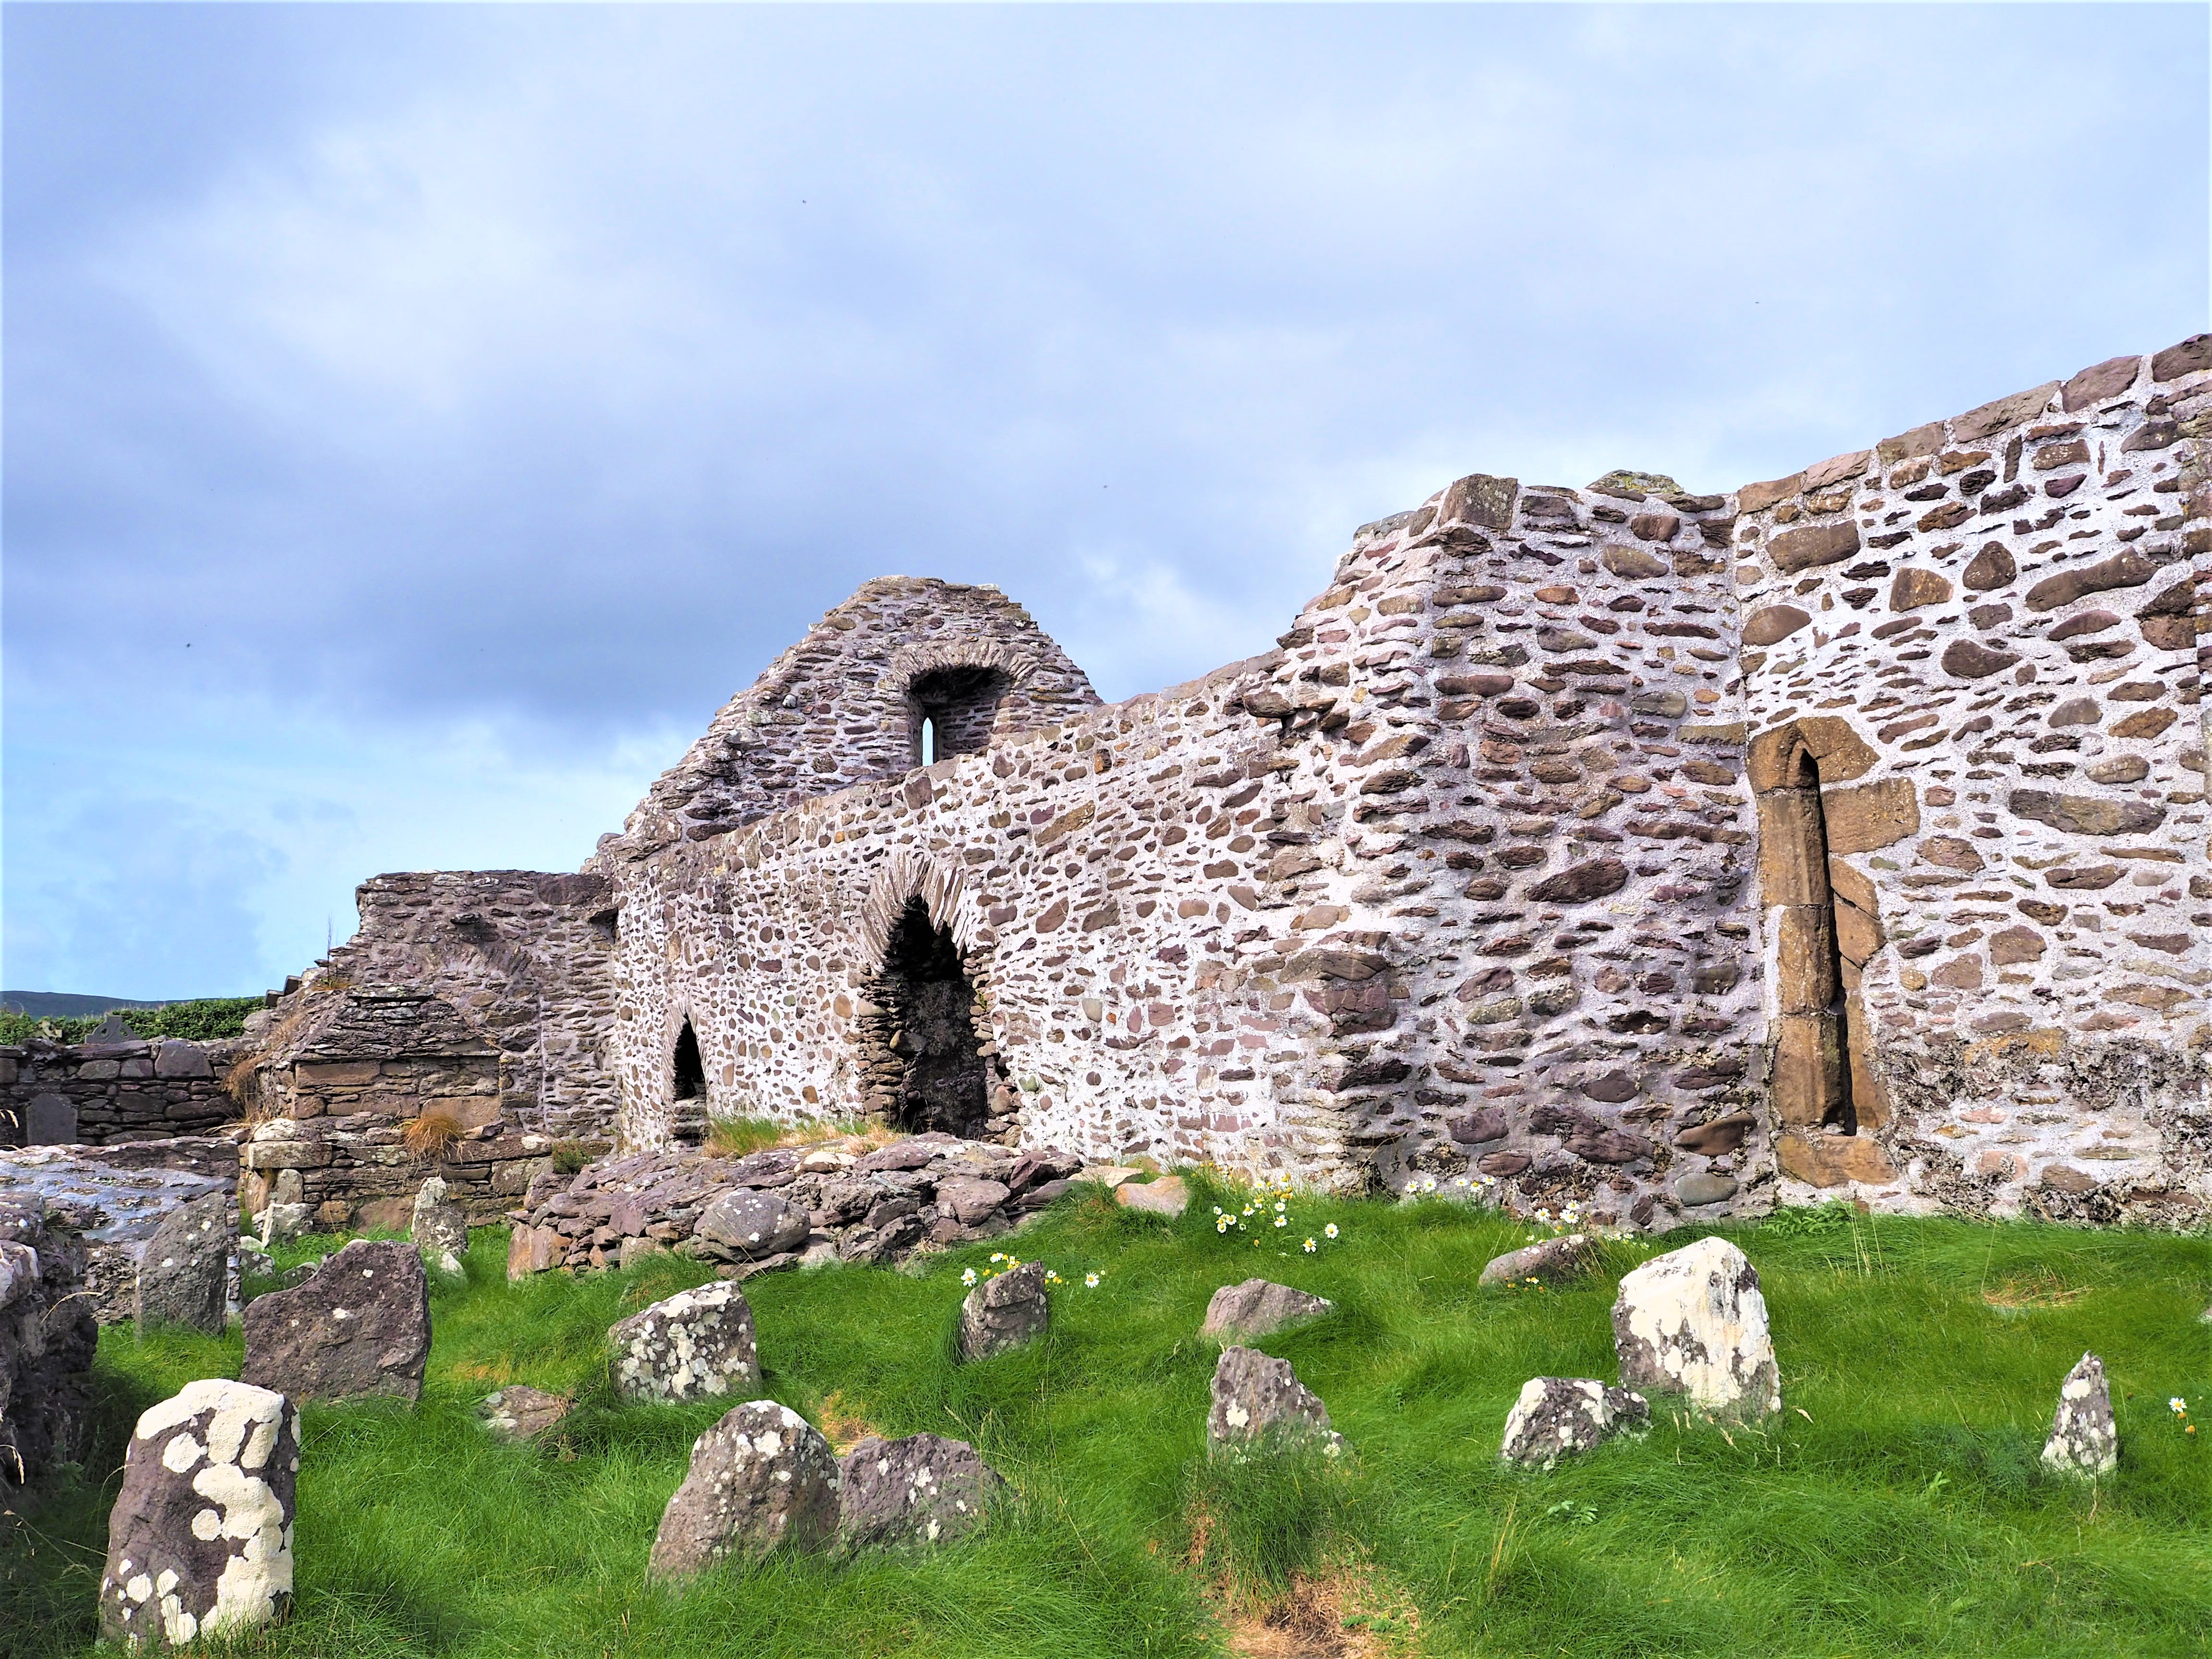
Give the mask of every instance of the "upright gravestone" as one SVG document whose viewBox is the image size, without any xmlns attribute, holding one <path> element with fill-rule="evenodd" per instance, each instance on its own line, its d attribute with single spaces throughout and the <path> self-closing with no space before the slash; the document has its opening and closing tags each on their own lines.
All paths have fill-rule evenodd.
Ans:
<svg viewBox="0 0 2212 1659">
<path fill-rule="evenodd" d="M 681 1292 L 649 1306 L 609 1328 L 608 1337 L 616 1352 L 615 1377 L 617 1391 L 625 1398 L 648 1401 L 693 1400 L 754 1389 L 761 1382 L 753 1319 L 746 1299 L 736 1284 L 718 1283 Z"/>
<path fill-rule="evenodd" d="M 419 1398 L 431 1337 L 427 1277 L 410 1244 L 356 1240 L 331 1256 L 300 1285 L 259 1296 L 245 1310 L 245 1380 L 280 1390 L 294 1399 L 335 1399 L 368 1395 L 397 1395 L 411 1401 Z"/>
<path fill-rule="evenodd" d="M 292 1534 L 300 1442 L 300 1413 L 280 1393 L 225 1379 L 189 1382 L 179 1394 L 142 1413 L 126 1453 L 122 1485 L 111 1515 L 109 1546 L 99 1599 L 102 1636 L 128 1647 L 180 1648 L 202 1638 L 242 1632 L 280 1616 L 290 1601 L 293 1577 Z"/>
<path fill-rule="evenodd" d="M 214 1192 L 185 1203 L 162 1218 L 141 1249 L 136 1277 L 134 1320 L 140 1334 L 161 1326 L 178 1326 L 220 1335 L 227 1324 L 229 1269 L 234 1237 L 228 1195 Z"/>
<path fill-rule="evenodd" d="M 2051 1432 L 2040 1457 L 2046 1468 L 2059 1474 L 2093 1480 L 2109 1474 L 2117 1468 L 2117 1432 L 2107 1382 L 2100 1358 L 2087 1352 L 2063 1381 Z"/>
<path fill-rule="evenodd" d="M 1341 1454 L 1345 1443 L 1332 1428 L 1325 1405 L 1297 1380 L 1290 1364 L 1246 1347 L 1232 1346 L 1222 1351 L 1212 1383 L 1207 1431 L 1209 1457 L 1225 1454 L 1241 1458 L 1252 1450 L 1316 1449 L 1332 1458 Z"/>
<path fill-rule="evenodd" d="M 1050 1316 L 1043 1264 L 1032 1261 L 979 1285 L 963 1302 L 958 1328 L 958 1353 L 963 1361 L 974 1361 L 1002 1353 L 1030 1342 L 1043 1334 Z"/>
<path fill-rule="evenodd" d="M 1686 1396 L 1706 1413 L 1757 1417 L 1780 1410 L 1779 1375 L 1757 1273 L 1740 1249 L 1711 1236 L 1644 1263 L 1623 1278 L 1612 1316 L 1622 1388 Z"/>
<path fill-rule="evenodd" d="M 466 1214 L 462 1206 L 450 1198 L 447 1182 L 435 1176 L 425 1179 L 417 1193 L 412 1214 L 410 1238 L 427 1267 L 450 1278 L 461 1276 L 468 1247 Z"/>
<path fill-rule="evenodd" d="M 870 1436 L 859 1443 L 840 1462 L 840 1532 L 847 1546 L 855 1548 L 926 1546 L 951 1541 L 980 1526 L 988 1504 L 1006 1484 L 967 1443 L 926 1433 L 892 1441 Z"/>
<path fill-rule="evenodd" d="M 839 1473 L 836 1457 L 825 1439 L 800 1416 L 772 1400 L 738 1405 L 695 1442 L 688 1474 L 666 1506 L 649 1559 L 648 1573 L 656 1579 L 677 1579 L 694 1574 L 732 1556 L 758 1556 L 783 1545 L 807 1550 L 824 1548 L 835 1540 L 839 1516 Z"/>
</svg>

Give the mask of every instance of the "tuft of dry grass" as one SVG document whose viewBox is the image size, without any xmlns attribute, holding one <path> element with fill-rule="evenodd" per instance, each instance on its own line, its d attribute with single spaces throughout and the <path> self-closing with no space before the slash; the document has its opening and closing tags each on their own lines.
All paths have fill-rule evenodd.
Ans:
<svg viewBox="0 0 2212 1659">
<path fill-rule="evenodd" d="M 863 1402 L 848 1398 L 844 1389 L 833 1389 L 820 1401 L 816 1419 L 817 1427 L 841 1457 L 863 1439 L 882 1431 L 866 1417 L 866 1407 Z"/>
<path fill-rule="evenodd" d="M 401 1131 L 402 1141 L 410 1157 L 420 1162 L 429 1162 L 441 1158 L 468 1133 L 459 1118 L 450 1108 L 434 1105 L 408 1121 Z"/>
<path fill-rule="evenodd" d="M 1373 1569 L 1364 1563 L 1345 1561 L 1293 1573 L 1286 1589 L 1258 1603 L 1223 1607 L 1230 1653 L 1237 1659 L 1402 1659 L 1418 1650 L 1419 1613 L 1410 1601 L 1380 1589 Z"/>
<path fill-rule="evenodd" d="M 880 1121 L 864 1118 L 817 1119 L 788 1125 L 769 1117 L 720 1116 L 709 1120 L 704 1148 L 711 1157 L 738 1158 L 770 1147 L 816 1146 L 835 1140 L 843 1140 L 847 1151 L 866 1152 L 896 1138 Z"/>
<path fill-rule="evenodd" d="M 2087 1295 L 2087 1286 L 2067 1286 L 2054 1271 L 2045 1268 L 2025 1274 L 2015 1275 L 1981 1291 L 1982 1300 L 1991 1308 L 2008 1310 L 2068 1307 Z"/>
</svg>

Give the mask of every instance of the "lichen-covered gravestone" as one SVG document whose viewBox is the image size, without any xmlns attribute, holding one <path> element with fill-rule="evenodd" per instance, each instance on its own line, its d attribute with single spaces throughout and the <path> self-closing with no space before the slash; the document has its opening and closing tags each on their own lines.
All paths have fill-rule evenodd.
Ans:
<svg viewBox="0 0 2212 1659">
<path fill-rule="evenodd" d="M 1209 1456 L 1228 1454 L 1240 1457 L 1251 1450 L 1315 1449 L 1335 1458 L 1345 1449 L 1342 1437 L 1332 1429 L 1325 1405 L 1298 1382 L 1290 1364 L 1243 1346 L 1229 1346 L 1220 1355 L 1212 1384 L 1207 1431 Z"/>
<path fill-rule="evenodd" d="M 649 1558 L 648 1573 L 659 1580 L 686 1577 L 732 1556 L 760 1556 L 782 1545 L 802 1549 L 823 1549 L 835 1540 L 839 1517 L 838 1463 L 827 1441 L 799 1415 L 772 1400 L 738 1405 L 695 1442 L 687 1477 L 667 1504 Z"/>
<path fill-rule="evenodd" d="M 2100 1357 L 2087 1352 L 2063 1381 L 2051 1432 L 2040 1457 L 2045 1467 L 2059 1474 L 2093 1480 L 2112 1474 L 2117 1467 L 2117 1432 L 2106 1378 Z"/>
<path fill-rule="evenodd" d="M 292 1535 L 300 1439 L 299 1412 L 280 1393 L 228 1380 L 198 1381 L 141 1415 L 127 1450 L 122 1486 L 111 1515 L 108 1553 L 99 1599 L 102 1635 L 125 1644 L 179 1647 L 208 1635 L 243 1631 L 280 1616 L 290 1601 L 293 1573 Z"/>
<path fill-rule="evenodd" d="M 447 1182 L 440 1176 L 426 1178 L 418 1190 L 413 1210 L 410 1238 L 428 1268 L 450 1277 L 462 1276 L 468 1246 L 466 1213 L 462 1206 L 450 1198 Z"/>
<path fill-rule="evenodd" d="M 1500 1452 L 1502 1461 L 1551 1468 L 1561 1456 L 1588 1451 L 1616 1435 L 1641 1430 L 1650 1423 L 1650 1406 L 1640 1394 L 1590 1379 L 1539 1377 L 1526 1382 L 1506 1422 Z"/>
<path fill-rule="evenodd" d="M 1036 1339 L 1045 1331 L 1050 1316 L 1043 1264 L 1032 1261 L 979 1285 L 963 1302 L 958 1328 L 958 1352 L 962 1360 L 978 1360 L 1010 1351 Z"/>
<path fill-rule="evenodd" d="M 1644 1263 L 1623 1279 L 1612 1316 L 1622 1387 L 1650 1394 L 1686 1395 L 1698 1409 L 1710 1413 L 1758 1418 L 1780 1410 L 1779 1376 L 1758 1273 L 1739 1249 L 1717 1237 L 1708 1237 Z"/>
<path fill-rule="evenodd" d="M 872 1436 L 858 1443 L 840 1462 L 840 1535 L 854 1549 L 935 1544 L 956 1540 L 980 1525 L 990 1500 L 1004 1487 L 1004 1481 L 967 1443 L 926 1433 L 891 1441 Z"/>
<path fill-rule="evenodd" d="M 757 1388 L 760 1381 L 754 1323 L 748 1302 L 736 1285 L 719 1283 L 678 1293 L 616 1323 L 607 1333 L 616 1352 L 616 1383 L 623 1397 L 642 1401 L 678 1401 L 709 1397 Z"/>
<path fill-rule="evenodd" d="M 412 1245 L 356 1240 L 330 1257 L 301 1285 L 258 1297 L 246 1310 L 244 1379 L 301 1399 L 336 1399 L 364 1395 L 397 1395 L 411 1401 L 419 1399 L 431 1335 L 427 1277 Z"/>
<path fill-rule="evenodd" d="M 227 1323 L 228 1279 L 233 1234 L 228 1196 L 216 1192 L 187 1202 L 163 1218 L 142 1249 L 136 1276 L 134 1322 L 140 1332 L 163 1326 L 177 1326 L 221 1335 Z"/>
<path fill-rule="evenodd" d="M 1206 1340 L 1255 1339 L 1332 1312 L 1335 1304 L 1327 1299 L 1256 1278 L 1215 1291 L 1198 1335 Z"/>
</svg>

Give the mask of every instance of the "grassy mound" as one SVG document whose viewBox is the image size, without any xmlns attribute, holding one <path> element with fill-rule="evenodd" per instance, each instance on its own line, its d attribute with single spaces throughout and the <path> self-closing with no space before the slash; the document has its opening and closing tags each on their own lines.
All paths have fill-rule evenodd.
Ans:
<svg viewBox="0 0 2212 1659">
<path fill-rule="evenodd" d="M 434 1292 L 435 1343 L 423 1402 L 307 1408 L 293 1619 L 239 1650 L 315 1656 L 746 1656 L 746 1659 L 1207 1654 L 1700 1656 L 2212 1654 L 2212 1455 L 2167 1407 L 2169 1395 L 2212 1407 L 2212 1342 L 2197 1320 L 2212 1283 L 2212 1245 L 2201 1238 L 1856 1216 L 1838 1207 L 1731 1232 L 1761 1270 L 1784 1376 L 1785 1412 L 1762 1427 L 1723 1429 L 1660 1407 L 1653 1432 L 1539 1475 L 1500 1468 L 1494 1452 L 1518 1386 L 1530 1375 L 1613 1376 L 1607 1311 L 1620 1273 L 1696 1234 L 1607 1244 L 1603 1276 L 1573 1290 L 1477 1291 L 1479 1268 L 1528 1235 L 1497 1215 L 1452 1206 L 1290 1200 L 1290 1226 L 1216 1233 L 1212 1197 L 1176 1222 L 1071 1199 L 1018 1243 L 1060 1273 L 1051 1336 L 1032 1349 L 967 1369 L 946 1359 L 965 1267 L 983 1266 L 991 1245 L 938 1259 L 917 1273 L 843 1267 L 750 1283 L 769 1393 L 839 1439 L 929 1430 L 974 1441 L 1018 1493 L 976 1540 L 931 1554 L 842 1563 L 789 1557 L 706 1577 L 680 1596 L 644 1583 L 645 1555 L 695 1437 L 726 1408 L 617 1406 L 599 1343 L 607 1323 L 708 1275 L 696 1264 L 664 1257 L 621 1274 L 503 1282 L 503 1234 L 477 1236 L 468 1285 Z M 195 1376 L 237 1374 L 240 1339 L 135 1338 L 126 1327 L 102 1337 L 107 1434 L 91 1468 L 0 1534 L 0 1650 L 29 1658 L 87 1652 L 115 1468 L 135 1413 Z M 1259 1345 L 1292 1361 L 1357 1450 L 1350 1468 L 1209 1468 L 1202 1434 L 1214 1349 L 1194 1334 L 1213 1289 L 1257 1274 L 1332 1297 L 1335 1316 Z M 2060 1377 L 2087 1347 L 2105 1357 L 2123 1437 L 2119 1473 L 2093 1489 L 2051 1480 L 2036 1462 Z M 508 1448 L 478 1428 L 475 1402 L 507 1381 L 576 1394 L 579 1407 L 548 1443 Z"/>
</svg>

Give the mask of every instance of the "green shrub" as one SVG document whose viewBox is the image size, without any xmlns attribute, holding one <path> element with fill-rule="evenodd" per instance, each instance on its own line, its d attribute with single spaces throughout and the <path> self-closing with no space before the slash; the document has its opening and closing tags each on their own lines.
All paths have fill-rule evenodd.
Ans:
<svg viewBox="0 0 2212 1659">
<path fill-rule="evenodd" d="M 140 1038 L 179 1038 L 205 1042 L 242 1036 L 246 1015 L 264 1006 L 264 996 L 198 999 L 149 1008 L 115 1010 L 127 1027 Z M 20 1045 L 38 1036 L 64 1043 L 81 1043 L 108 1015 L 42 1018 L 9 1012 L 0 1014 L 0 1044 Z"/>
</svg>

